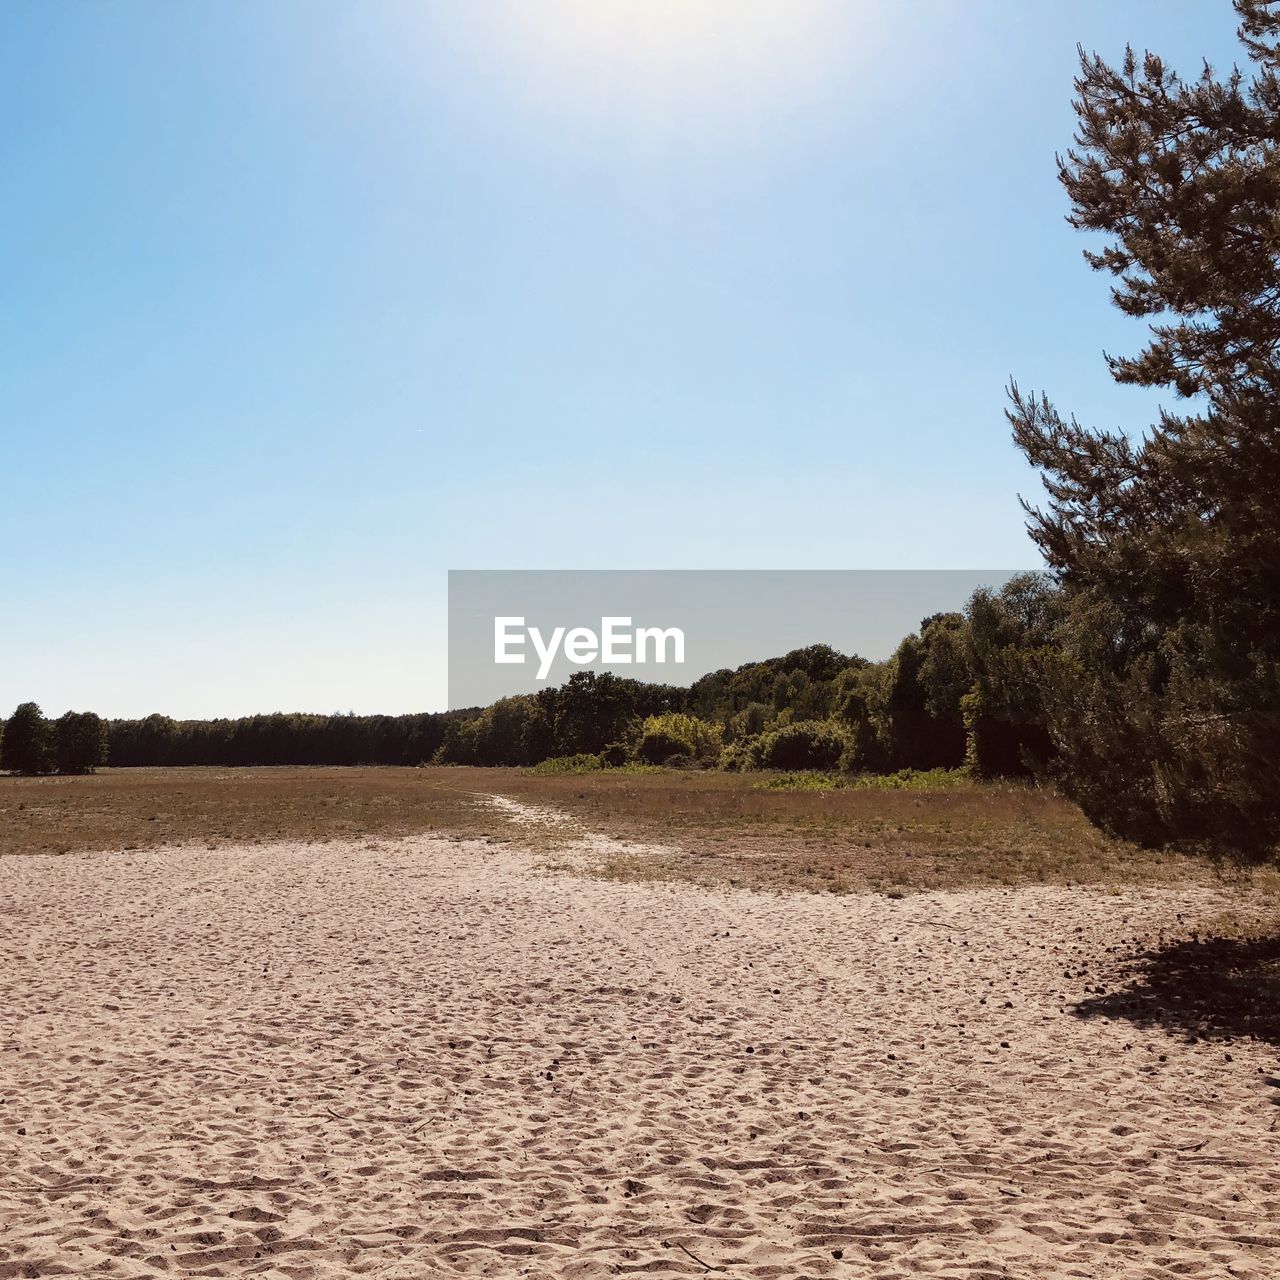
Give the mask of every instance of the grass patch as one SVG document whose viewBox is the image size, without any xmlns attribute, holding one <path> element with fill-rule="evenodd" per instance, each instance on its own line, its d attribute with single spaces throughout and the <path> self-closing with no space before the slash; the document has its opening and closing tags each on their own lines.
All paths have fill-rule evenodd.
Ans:
<svg viewBox="0 0 1280 1280">
<path fill-rule="evenodd" d="M 570 756 L 548 758 L 524 770 L 526 774 L 537 777 L 546 776 L 574 776 L 602 771 L 605 767 L 599 755 L 582 753 Z"/>
<path fill-rule="evenodd" d="M 776 890 L 901 893 L 969 887 L 1050 884 L 1119 888 L 1131 885 L 1229 885 L 1280 892 L 1280 876 L 1274 867 L 1247 868 L 1186 855 L 1143 849 L 1108 837 L 1091 826 L 1077 806 L 1052 789 L 1017 783 L 987 783 L 945 771 L 867 785 L 822 786 L 824 775 L 789 775 L 818 781 L 791 787 L 761 787 L 762 775 L 664 769 L 645 775 L 606 770 L 577 777 L 532 777 L 492 770 L 484 784 L 508 796 L 568 812 L 586 830 L 601 831 L 636 847 L 605 858 L 601 873 L 621 880 L 678 880 Z"/>
<path fill-rule="evenodd" d="M 359 768 L 119 769 L 79 778 L 0 778 L 0 853 L 54 853 L 192 843 L 207 847 L 274 840 L 351 840 L 426 834 L 507 841 L 556 858 L 584 831 L 605 833 L 631 846 L 596 862 L 597 873 L 624 880 L 667 880 L 779 890 L 900 893 L 987 885 L 1085 884 L 1106 888 L 1140 885 L 1230 884 L 1275 893 L 1280 885 L 1275 867 L 1243 868 L 1182 855 L 1145 850 L 1110 839 L 1092 828 L 1077 807 L 1051 789 L 960 780 L 953 775 L 915 775 L 898 785 L 820 786 L 824 775 L 777 775 L 815 781 L 761 788 L 762 776 L 645 767 L 550 773 L 516 769 L 363 767 Z M 578 826 L 526 821 L 485 801 L 494 794 L 568 814 Z"/>
<path fill-rule="evenodd" d="M 753 788 L 759 790 L 809 791 L 826 791 L 848 789 L 910 790 L 931 791 L 974 786 L 974 780 L 966 769 L 939 769 L 929 770 L 904 769 L 890 774 L 863 773 L 855 775 L 817 771 L 774 774 L 753 783 Z"/>
<path fill-rule="evenodd" d="M 583 753 L 571 756 L 549 758 L 535 765 L 523 768 L 520 772 L 528 776 L 537 777 L 578 776 L 604 772 L 622 775 L 652 775 L 679 772 L 664 766 L 635 762 L 618 765 L 606 765 L 601 756 Z"/>
<path fill-rule="evenodd" d="M 393 767 L 343 768 L 260 767 L 240 768 L 108 769 L 87 777 L 0 777 L 0 854 L 65 853 L 94 850 L 125 850 L 193 842 L 207 847 L 281 839 L 312 841 L 401 836 L 433 831 L 465 837 L 512 836 L 511 823 L 479 797 L 463 789 L 429 785 L 426 770 Z"/>
</svg>

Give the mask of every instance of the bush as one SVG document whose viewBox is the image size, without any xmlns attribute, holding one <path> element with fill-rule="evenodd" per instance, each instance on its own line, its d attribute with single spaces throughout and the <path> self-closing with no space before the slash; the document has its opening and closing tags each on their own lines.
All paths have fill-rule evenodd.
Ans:
<svg viewBox="0 0 1280 1280">
<path fill-rule="evenodd" d="M 757 736 L 729 744 L 722 750 L 719 760 L 719 767 L 725 771 L 734 772 L 751 770 L 759 767 L 758 747 L 759 740 Z"/>
<path fill-rule="evenodd" d="M 672 760 L 692 758 L 693 746 L 688 740 L 676 736 L 663 729 L 643 731 L 636 748 L 637 758 L 646 763 L 658 765 Z"/>
<path fill-rule="evenodd" d="M 54 765 L 52 746 L 52 728 L 35 702 L 28 702 L 18 706 L 6 724 L 3 738 L 0 742 L 0 767 L 16 773 L 39 774 L 52 772 Z"/>
<path fill-rule="evenodd" d="M 813 792 L 823 792 L 843 789 L 848 786 L 848 779 L 842 775 L 819 772 L 810 772 L 796 773 L 792 772 L 771 776 L 753 785 L 753 789 Z"/>
<path fill-rule="evenodd" d="M 913 790 L 931 791 L 951 790 L 973 786 L 973 778 L 966 769 L 938 769 L 928 770 L 903 769 L 889 774 L 866 773 L 853 775 L 823 772 L 782 773 L 755 784 L 754 790 L 823 791 L 853 789 Z"/>
<path fill-rule="evenodd" d="M 848 786 L 861 789 L 910 790 L 948 790 L 971 787 L 973 783 L 973 777 L 967 768 L 936 768 L 928 770 L 916 770 L 908 768 L 888 774 L 862 774 L 849 779 Z"/>
<path fill-rule="evenodd" d="M 763 734 L 751 748 L 751 755 L 759 760 L 757 767 L 797 770 L 830 770 L 837 766 L 849 745 L 849 738 L 841 727 L 826 721 L 798 721 Z"/>
<path fill-rule="evenodd" d="M 600 755 L 589 753 L 579 753 L 571 756 L 553 757 L 542 761 L 530 768 L 529 772 L 538 776 L 555 775 L 569 775 L 590 773 L 599 771 L 605 767 Z"/>
<path fill-rule="evenodd" d="M 644 721 L 636 748 L 636 755 L 639 760 L 651 764 L 662 764 L 685 758 L 715 759 L 719 755 L 722 732 L 721 726 L 681 713 L 666 713 L 649 717 Z"/>
<path fill-rule="evenodd" d="M 607 768 L 619 768 L 626 765 L 630 754 L 627 746 L 622 743 L 612 743 L 604 748 L 600 755 L 601 764 Z"/>
</svg>

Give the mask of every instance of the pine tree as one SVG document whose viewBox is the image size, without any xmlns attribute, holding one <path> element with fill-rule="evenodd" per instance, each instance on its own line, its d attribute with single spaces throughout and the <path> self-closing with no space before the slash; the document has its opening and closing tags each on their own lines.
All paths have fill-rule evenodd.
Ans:
<svg viewBox="0 0 1280 1280">
<path fill-rule="evenodd" d="M 1071 226 L 1107 235 L 1106 247 L 1085 254 L 1091 266 L 1114 277 L 1113 300 L 1125 313 L 1151 321 L 1150 340 L 1137 355 L 1107 357 L 1118 383 L 1168 388 L 1186 403 L 1186 413 L 1165 412 L 1140 438 L 1087 428 L 1061 416 L 1047 399 L 1011 390 L 1014 439 L 1045 478 L 1047 509 L 1028 508 L 1031 532 L 1063 584 L 1070 606 L 1062 659 L 1047 670 L 1046 701 L 1067 785 L 1097 822 L 1124 835 L 1153 842 L 1204 841 L 1260 850 L 1275 843 L 1280 811 L 1280 407 L 1280 0 L 1234 0 L 1249 71 L 1218 75 L 1206 64 L 1195 80 L 1183 80 L 1156 55 L 1127 53 L 1118 69 L 1083 51 L 1076 87 L 1077 146 L 1059 159 L 1060 178 L 1072 202 Z"/>
</svg>

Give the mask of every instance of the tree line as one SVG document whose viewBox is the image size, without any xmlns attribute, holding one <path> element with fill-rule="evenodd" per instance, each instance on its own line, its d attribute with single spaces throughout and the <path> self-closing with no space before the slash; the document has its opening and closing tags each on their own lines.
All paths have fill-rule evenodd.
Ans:
<svg viewBox="0 0 1280 1280">
<path fill-rule="evenodd" d="M 555 757 L 599 757 L 604 765 L 703 763 L 730 767 L 838 767 L 867 770 L 974 766 L 991 775 L 1031 773 L 1052 750 L 1023 690 L 1010 687 L 1011 654 L 1027 643 L 1027 623 L 1053 594 L 1049 581 L 1027 576 L 996 595 L 977 594 L 967 612 L 929 617 L 887 662 L 873 663 L 819 643 L 779 657 L 705 675 L 689 688 L 647 683 L 589 670 L 576 674 L 561 686 L 502 699 L 488 708 L 397 716 L 276 713 L 232 719 L 178 720 L 162 715 L 107 721 L 92 713 L 73 713 L 48 721 L 35 703 L 23 703 L 0 729 L 0 767 L 23 773 L 88 773 L 98 766 L 413 765 L 432 763 L 527 767 Z"/>
<path fill-rule="evenodd" d="M 356 716 L 276 713 L 235 719 L 177 720 L 157 713 L 141 719 L 106 720 L 93 713 L 69 713 L 56 720 L 47 720 L 36 703 L 23 703 L 7 721 L 0 722 L 0 768 L 23 774 L 88 773 L 100 766 L 193 766 L 421 764 L 437 756 L 450 721 L 476 712 Z"/>
<path fill-rule="evenodd" d="M 819 643 L 778 657 L 706 674 L 688 688 L 645 684 L 608 673 L 579 672 L 561 687 L 508 698 L 449 723 L 435 761 L 473 765 L 534 765 L 551 758 L 578 757 L 582 765 L 689 764 L 728 768 L 838 769 L 865 772 L 967 768 L 982 776 L 1049 777 L 1058 754 L 1038 685 L 1045 654 L 1061 643 L 1062 591 L 1048 575 L 1028 573 L 998 591 L 976 592 L 964 611 L 930 616 L 885 661 L 872 662 Z"/>
</svg>

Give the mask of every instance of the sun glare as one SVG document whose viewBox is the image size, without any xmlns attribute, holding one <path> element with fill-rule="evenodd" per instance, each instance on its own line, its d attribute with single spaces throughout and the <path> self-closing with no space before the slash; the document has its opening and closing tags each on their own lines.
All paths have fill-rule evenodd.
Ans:
<svg viewBox="0 0 1280 1280">
<path fill-rule="evenodd" d="M 657 125 L 679 119 L 685 126 L 742 122 L 745 117 L 793 109 L 821 98 L 874 44 L 877 6 L 861 0 L 521 0 L 517 3 L 468 6 L 467 34 L 500 60 L 494 68 L 506 86 L 528 93 L 538 105 L 590 118 L 594 112 Z"/>
</svg>

